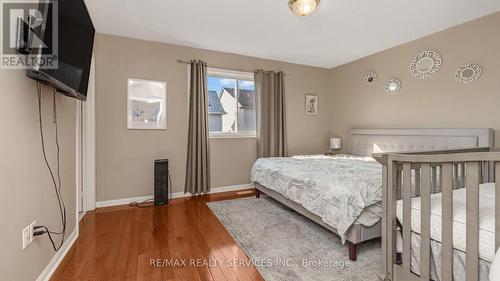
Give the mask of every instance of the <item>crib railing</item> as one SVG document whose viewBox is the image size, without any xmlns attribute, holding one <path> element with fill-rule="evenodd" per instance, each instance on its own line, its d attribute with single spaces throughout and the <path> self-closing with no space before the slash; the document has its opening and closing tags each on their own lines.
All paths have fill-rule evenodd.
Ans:
<svg viewBox="0 0 500 281">
<path fill-rule="evenodd" d="M 428 281 L 431 277 L 431 231 L 430 227 L 431 215 L 431 194 L 441 191 L 442 207 L 441 272 L 439 273 L 442 281 L 453 281 L 453 189 L 466 188 L 466 266 L 466 281 L 479 281 L 479 184 L 489 182 L 493 182 L 497 179 L 495 186 L 495 250 L 500 246 L 500 152 L 487 148 L 435 152 L 409 153 L 391 153 L 373 155 L 383 166 L 383 210 L 382 241 L 385 281 Z M 412 234 L 411 223 L 411 199 L 419 195 L 421 201 L 420 222 L 420 271 L 418 275 L 411 271 L 411 238 Z M 402 199 L 403 223 L 398 226 L 398 222 L 396 214 L 396 201 Z M 396 252 L 397 230 L 402 232 L 402 251 L 400 255 Z"/>
</svg>

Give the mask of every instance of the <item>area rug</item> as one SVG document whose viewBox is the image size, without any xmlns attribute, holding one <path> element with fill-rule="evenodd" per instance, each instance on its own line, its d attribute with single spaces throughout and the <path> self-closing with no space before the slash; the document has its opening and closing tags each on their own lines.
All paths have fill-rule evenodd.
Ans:
<svg viewBox="0 0 500 281">
<path fill-rule="evenodd" d="M 358 250 L 358 261 L 354 262 L 348 260 L 347 246 L 343 245 L 338 237 L 322 227 L 290 209 L 268 197 L 249 198 L 212 202 L 207 204 L 254 264 L 265 280 L 270 281 L 321 281 L 325 280 L 360 281 L 378 281 L 382 268 L 381 246 L 379 241 L 364 243 Z"/>
</svg>

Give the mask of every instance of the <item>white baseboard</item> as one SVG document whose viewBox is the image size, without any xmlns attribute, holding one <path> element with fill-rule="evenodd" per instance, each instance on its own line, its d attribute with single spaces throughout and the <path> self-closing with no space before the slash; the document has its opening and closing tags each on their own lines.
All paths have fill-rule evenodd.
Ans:
<svg viewBox="0 0 500 281">
<path fill-rule="evenodd" d="M 39 281 L 49 281 L 55 271 L 58 267 L 78 237 L 78 227 L 75 227 L 74 231 L 69 235 L 59 251 L 55 254 L 49 263 L 43 271 L 36 280 Z"/>
<path fill-rule="evenodd" d="M 140 202 L 153 199 L 152 195 L 148 196 L 147 196 L 128 198 L 118 199 L 114 200 L 100 201 L 96 202 L 96 207 L 98 208 L 114 206 L 121 205 L 126 205 L 133 202 Z"/>
<path fill-rule="evenodd" d="M 152 195 L 147 196 L 129 198 L 126 198 L 113 200 L 101 201 L 96 202 L 96 207 L 98 208 L 114 206 L 121 205 L 125 205 L 134 202 L 139 202 L 153 199 Z M 226 186 L 211 188 L 211 191 L 206 194 L 211 194 L 224 192 L 241 190 L 246 189 L 253 188 L 253 185 L 250 183 L 246 184 Z M 193 196 L 193 195 L 189 193 L 180 192 L 176 192 L 171 194 L 173 199 Z"/>
<path fill-rule="evenodd" d="M 211 190 L 206 194 L 212 194 L 224 192 L 241 190 L 246 189 L 253 188 L 253 185 L 250 183 L 246 184 L 244 184 L 227 186 L 217 187 L 211 188 Z M 176 192 L 172 194 L 172 198 L 180 198 L 194 196 L 190 193 L 178 192 Z"/>
<path fill-rule="evenodd" d="M 229 186 L 225 186 L 212 188 L 209 194 L 214 193 L 219 193 L 224 192 L 241 190 L 246 189 L 254 188 L 253 183 L 246 183 L 248 184 L 233 185 Z"/>
<path fill-rule="evenodd" d="M 78 215 L 78 222 L 81 221 L 86 214 L 86 211 L 82 212 L 79 212 Z"/>
</svg>

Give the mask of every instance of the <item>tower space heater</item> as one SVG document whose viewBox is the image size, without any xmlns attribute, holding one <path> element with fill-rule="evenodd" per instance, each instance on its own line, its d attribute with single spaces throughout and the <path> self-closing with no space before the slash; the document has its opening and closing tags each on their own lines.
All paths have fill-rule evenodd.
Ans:
<svg viewBox="0 0 500 281">
<path fill-rule="evenodd" d="M 168 159 L 159 159 L 154 161 L 154 205 L 159 206 L 168 203 L 169 197 L 169 164 Z"/>
</svg>

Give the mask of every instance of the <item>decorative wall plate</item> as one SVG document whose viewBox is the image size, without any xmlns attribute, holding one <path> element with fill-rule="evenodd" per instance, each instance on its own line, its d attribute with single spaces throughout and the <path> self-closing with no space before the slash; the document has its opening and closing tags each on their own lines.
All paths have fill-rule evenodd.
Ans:
<svg viewBox="0 0 500 281">
<path fill-rule="evenodd" d="M 468 63 L 459 67 L 456 72 L 455 77 L 459 82 L 466 84 L 468 84 L 475 80 L 479 79 L 482 74 L 482 70 L 480 66 L 478 64 L 474 63 Z"/>
<path fill-rule="evenodd" d="M 374 72 L 369 72 L 365 74 L 364 80 L 364 84 L 367 86 L 375 86 L 377 82 L 378 78 L 376 73 Z"/>
<path fill-rule="evenodd" d="M 440 70 L 442 62 L 440 55 L 436 51 L 432 51 L 426 50 L 428 51 L 423 51 L 417 54 L 411 62 L 410 67 L 410 72 L 414 78 L 419 79 L 427 79 L 429 78 Z"/>
<path fill-rule="evenodd" d="M 395 95 L 398 94 L 401 88 L 401 81 L 398 79 L 392 79 L 388 81 L 386 85 L 386 92 L 391 95 Z"/>
</svg>

